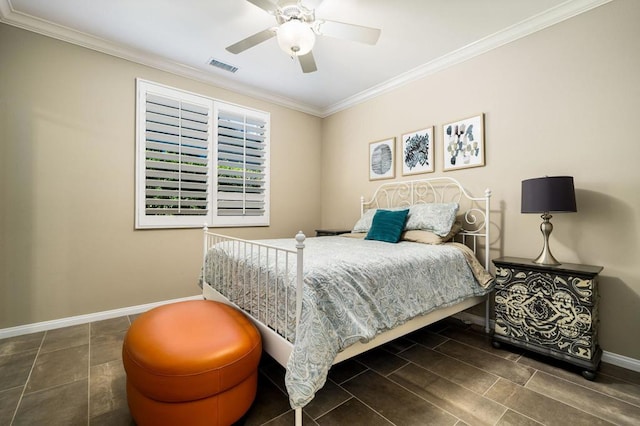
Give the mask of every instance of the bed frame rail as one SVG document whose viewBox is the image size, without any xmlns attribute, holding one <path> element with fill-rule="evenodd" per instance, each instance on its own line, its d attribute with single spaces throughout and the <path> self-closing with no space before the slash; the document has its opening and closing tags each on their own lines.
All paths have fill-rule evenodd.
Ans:
<svg viewBox="0 0 640 426">
<path fill-rule="evenodd" d="M 269 283 L 274 279 L 286 279 L 292 272 L 291 265 L 295 265 L 296 287 L 296 295 L 302 294 L 304 250 L 306 236 L 300 231 L 296 236 L 296 250 L 290 250 L 254 241 L 236 238 L 210 232 L 205 224 L 204 229 L 204 241 L 202 279 L 202 285 L 205 298 L 217 300 L 232 304 L 248 313 L 259 324 L 275 324 L 275 326 L 264 326 L 268 330 L 260 330 L 270 333 L 275 333 L 289 341 L 293 338 L 290 328 L 286 326 L 286 318 L 290 318 L 288 294 L 285 292 L 284 316 L 279 318 L 276 309 L 268 309 L 267 303 L 260 303 L 260 299 L 264 297 L 278 299 L 278 288 L 272 289 Z M 207 270 L 207 254 L 214 246 L 248 260 L 242 264 L 233 261 L 229 258 L 220 262 L 214 268 Z M 224 281 L 221 289 L 215 291 L 206 278 L 217 280 L 230 273 L 234 276 L 240 278 L 243 284 L 241 288 L 235 288 L 236 282 Z M 264 261 L 270 263 L 270 259 L 275 265 L 274 277 L 269 275 L 269 271 L 254 267 Z M 302 297 L 296 297 L 295 311 L 296 331 L 300 319 L 302 307 Z M 229 294 L 240 292 L 242 297 L 234 302 L 230 302 Z M 248 276 L 254 270 L 254 283 L 247 285 Z M 249 302 L 253 300 L 258 302 L 254 304 Z M 207 271 L 211 274 L 209 278 Z"/>
</svg>

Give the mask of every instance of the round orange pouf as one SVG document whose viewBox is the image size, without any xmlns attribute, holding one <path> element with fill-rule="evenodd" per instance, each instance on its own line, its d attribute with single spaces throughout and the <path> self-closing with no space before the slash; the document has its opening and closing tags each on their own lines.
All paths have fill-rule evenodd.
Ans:
<svg viewBox="0 0 640 426">
<path fill-rule="evenodd" d="M 125 337 L 123 345 L 123 362 L 127 377 L 127 396 L 130 412 L 137 425 L 229 425 L 241 418 L 251 406 L 256 394 L 258 365 L 262 351 L 260 334 L 251 321 L 237 309 L 222 303 L 202 300 L 175 303 L 158 307 L 140 315 L 132 324 Z"/>
</svg>

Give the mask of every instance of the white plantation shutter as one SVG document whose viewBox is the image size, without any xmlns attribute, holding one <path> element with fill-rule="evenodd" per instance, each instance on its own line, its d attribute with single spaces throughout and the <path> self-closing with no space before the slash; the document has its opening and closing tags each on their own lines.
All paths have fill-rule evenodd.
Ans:
<svg viewBox="0 0 640 426">
<path fill-rule="evenodd" d="M 254 226 L 269 225 L 268 209 L 269 199 L 268 177 L 269 171 L 268 143 L 269 137 L 269 115 L 235 106 L 216 103 L 214 110 L 217 123 L 216 136 L 216 176 L 215 214 L 217 218 L 214 222 L 222 226 L 228 226 L 232 223 Z"/>
<path fill-rule="evenodd" d="M 205 222 L 210 226 L 251 226 L 268 225 L 268 143 L 269 115 L 232 105 L 223 104 L 208 98 L 138 79 L 137 88 L 136 228 L 185 227 L 201 227 Z"/>
<path fill-rule="evenodd" d="M 145 166 L 146 170 L 145 207 L 147 215 L 206 215 L 208 210 L 207 202 L 208 194 L 208 172 L 209 118 L 207 109 L 199 106 L 155 95 L 148 94 L 146 101 L 146 128 L 145 149 L 146 159 Z"/>
</svg>

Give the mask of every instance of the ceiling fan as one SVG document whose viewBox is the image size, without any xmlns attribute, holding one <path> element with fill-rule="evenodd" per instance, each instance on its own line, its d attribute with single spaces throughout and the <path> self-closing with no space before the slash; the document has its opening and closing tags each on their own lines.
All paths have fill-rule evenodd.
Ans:
<svg viewBox="0 0 640 426">
<path fill-rule="evenodd" d="M 374 28 L 315 18 L 315 10 L 324 0 L 306 0 L 304 6 L 300 0 L 296 1 L 281 0 L 274 2 L 270 0 L 246 0 L 276 17 L 278 26 L 266 29 L 227 47 L 226 50 L 234 54 L 238 54 L 276 36 L 279 45 L 284 52 L 293 57 L 297 57 L 304 73 L 310 73 L 318 70 L 311 50 L 315 42 L 316 35 L 329 36 L 375 45 L 379 38 L 381 30 Z"/>
</svg>

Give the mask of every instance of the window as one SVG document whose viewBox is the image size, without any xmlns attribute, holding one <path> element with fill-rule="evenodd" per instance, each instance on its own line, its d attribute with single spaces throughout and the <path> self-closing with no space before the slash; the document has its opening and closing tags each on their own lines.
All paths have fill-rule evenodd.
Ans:
<svg viewBox="0 0 640 426">
<path fill-rule="evenodd" d="M 142 80 L 137 80 L 136 228 L 165 228 L 215 226 L 265 226 L 269 224 L 269 114 L 226 103 Z"/>
</svg>

